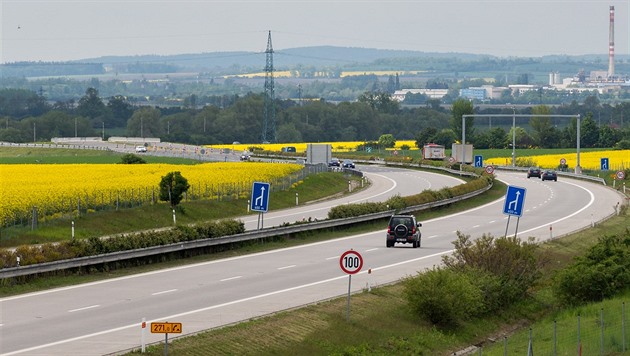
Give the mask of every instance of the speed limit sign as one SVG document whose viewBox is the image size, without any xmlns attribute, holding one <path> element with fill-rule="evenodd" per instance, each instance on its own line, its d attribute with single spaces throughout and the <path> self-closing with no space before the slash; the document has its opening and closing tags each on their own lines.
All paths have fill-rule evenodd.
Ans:
<svg viewBox="0 0 630 356">
<path fill-rule="evenodd" d="M 625 172 L 623 171 L 617 171 L 616 174 L 616 178 L 619 180 L 624 180 L 625 178 Z"/>
<path fill-rule="evenodd" d="M 489 165 L 485 167 L 485 172 L 488 174 L 492 174 L 494 171 L 494 167 L 491 165 Z"/>
<path fill-rule="evenodd" d="M 363 259 L 361 255 L 356 251 L 352 250 L 348 250 L 341 255 L 339 263 L 342 271 L 348 274 L 354 274 L 358 273 L 361 269 L 363 265 Z"/>
</svg>

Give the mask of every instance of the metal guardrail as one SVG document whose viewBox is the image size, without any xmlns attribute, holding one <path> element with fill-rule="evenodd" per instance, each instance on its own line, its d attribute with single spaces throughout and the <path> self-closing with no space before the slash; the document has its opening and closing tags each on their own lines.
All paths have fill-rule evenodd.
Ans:
<svg viewBox="0 0 630 356">
<path fill-rule="evenodd" d="M 382 212 L 368 214 L 356 217 L 319 221 L 284 227 L 276 227 L 242 233 L 242 234 L 175 243 L 167 245 L 150 247 L 146 248 L 116 252 L 112 253 L 44 263 L 17 267 L 12 267 L 0 269 L 0 279 L 17 277 L 49 272 L 66 269 L 84 267 L 99 264 L 176 252 L 212 246 L 257 240 L 276 236 L 287 235 L 303 232 L 320 230 L 387 218 L 395 213 L 395 209 Z M 402 209 L 398 213 L 410 213 L 461 201 L 483 193 L 493 187 L 489 185 L 476 191 L 455 197 L 439 201 L 427 203 Z"/>
</svg>

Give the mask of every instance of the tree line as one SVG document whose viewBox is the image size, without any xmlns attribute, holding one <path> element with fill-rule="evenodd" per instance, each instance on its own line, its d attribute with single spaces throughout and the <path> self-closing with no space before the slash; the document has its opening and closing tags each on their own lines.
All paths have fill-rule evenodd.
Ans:
<svg viewBox="0 0 630 356">
<path fill-rule="evenodd" d="M 199 109 L 194 95 L 177 107 L 166 107 L 138 105 L 119 95 L 106 98 L 101 97 L 97 89 L 90 87 L 77 102 L 48 102 L 38 93 L 21 89 L 0 89 L 0 141 L 18 142 L 47 141 L 54 137 L 124 136 L 139 137 L 157 137 L 163 141 L 196 144 L 219 144 L 237 141 L 244 143 L 261 143 L 265 94 L 249 93 L 242 96 L 215 97 L 222 105 L 207 104 Z M 276 129 L 276 142 L 376 141 L 384 134 L 390 134 L 397 140 L 415 140 L 419 146 L 431 142 L 448 146 L 461 139 L 461 116 L 467 114 L 564 115 L 581 115 L 581 147 L 624 147 L 630 139 L 630 103 L 622 103 L 615 106 L 600 104 L 597 97 L 589 97 L 581 104 L 575 101 L 569 105 L 549 106 L 541 105 L 516 110 L 509 107 L 481 110 L 468 100 L 456 99 L 448 110 L 433 100 L 419 107 L 404 107 L 387 93 L 366 91 L 353 102 L 330 103 L 324 100 L 275 100 L 275 117 L 271 119 Z M 577 122 L 537 116 L 516 119 L 516 144 L 520 147 L 558 148 L 575 146 Z M 511 121 L 486 122 L 483 117 L 466 123 L 466 140 L 479 148 L 507 148 L 512 142 Z"/>
</svg>

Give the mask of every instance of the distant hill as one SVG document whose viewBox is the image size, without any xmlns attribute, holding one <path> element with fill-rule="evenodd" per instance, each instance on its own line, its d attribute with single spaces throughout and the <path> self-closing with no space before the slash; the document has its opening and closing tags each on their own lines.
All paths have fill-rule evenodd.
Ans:
<svg viewBox="0 0 630 356">
<path fill-rule="evenodd" d="M 580 69 L 606 68 L 608 60 L 606 54 L 596 55 L 572 56 L 556 55 L 536 58 L 500 57 L 463 53 L 444 53 L 398 50 L 325 46 L 283 49 L 274 51 L 274 69 L 279 70 L 299 70 L 303 71 L 330 70 L 346 71 L 359 70 L 416 70 L 474 72 L 493 71 L 518 73 L 560 71 L 575 73 Z M 97 75 L 105 72 L 126 73 L 204 73 L 215 76 L 263 71 L 266 61 L 264 52 L 253 52 L 236 51 L 189 54 L 164 55 L 108 56 L 65 62 L 23 62 L 0 65 L 0 75 L 4 77 L 32 77 L 74 75 Z M 616 56 L 618 70 L 628 63 L 628 56 Z"/>
</svg>

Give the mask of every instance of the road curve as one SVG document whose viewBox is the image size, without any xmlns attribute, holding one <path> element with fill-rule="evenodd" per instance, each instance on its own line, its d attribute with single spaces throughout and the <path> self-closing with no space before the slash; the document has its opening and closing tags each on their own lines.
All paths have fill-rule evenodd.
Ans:
<svg viewBox="0 0 630 356">
<path fill-rule="evenodd" d="M 509 218 L 502 214 L 503 199 L 468 211 L 434 219 L 422 221 L 423 244 L 421 249 L 414 249 L 407 245 L 385 248 L 384 230 L 343 237 L 339 239 L 151 272 L 127 277 L 0 299 L 0 353 L 7 355 L 65 355 L 69 354 L 100 355 L 139 347 L 141 340 L 140 320 L 182 322 L 184 335 L 345 294 L 348 287 L 348 276 L 341 271 L 338 258 L 345 251 L 353 249 L 363 256 L 364 268 L 352 278 L 352 291 L 395 281 L 440 263 L 442 256 L 452 251 L 452 243 L 458 230 L 477 238 L 484 233 L 500 236 L 517 232 L 519 237 L 531 236 L 543 240 L 583 228 L 614 213 L 615 204 L 622 203 L 622 196 L 608 188 L 593 183 L 562 178 L 557 182 L 528 179 L 521 173 L 498 173 L 498 179 L 527 190 L 521 219 Z M 350 196 L 343 199 L 381 199 L 400 190 L 413 189 L 418 192 L 429 188 L 438 189 L 445 176 L 434 181 L 431 174 L 374 166 L 368 174 L 380 191 L 389 192 L 370 198 L 378 192 L 366 190 L 366 197 Z M 163 334 L 152 334 L 146 330 L 146 342 L 164 341 Z M 289 221 L 306 212 L 302 211 L 297 215 L 289 216 Z M 413 193 L 400 191 L 402 196 Z"/>
</svg>

